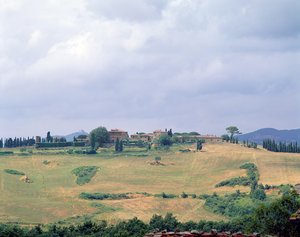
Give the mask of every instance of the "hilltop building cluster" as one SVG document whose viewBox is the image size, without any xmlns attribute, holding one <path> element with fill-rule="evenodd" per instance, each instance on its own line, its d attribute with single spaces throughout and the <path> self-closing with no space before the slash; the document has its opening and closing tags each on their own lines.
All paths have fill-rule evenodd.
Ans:
<svg viewBox="0 0 300 237">
<path fill-rule="evenodd" d="M 122 141 L 136 142 L 140 141 L 145 142 L 154 142 L 160 138 L 162 136 L 169 135 L 168 131 L 167 129 L 163 130 L 156 130 L 151 133 L 136 132 L 135 134 L 129 135 L 128 132 L 121 129 L 110 129 L 112 130 L 108 131 L 109 135 L 109 139 L 111 143 L 115 143 L 117 140 Z M 180 143 L 189 142 L 195 142 L 199 140 L 201 140 L 205 142 L 206 143 L 218 143 L 222 142 L 222 138 L 215 135 L 201 135 L 194 132 L 195 133 L 176 133 L 172 135 L 175 139 L 176 141 Z M 78 137 L 74 138 L 74 141 L 78 143 L 83 143 L 88 144 L 89 142 L 89 136 L 87 135 L 79 135 Z M 36 143 L 40 143 L 44 141 L 43 140 L 40 136 L 36 136 Z"/>
<path fill-rule="evenodd" d="M 127 131 L 126 131 L 119 129 L 112 129 L 109 131 L 110 141 L 114 143 L 117 139 L 125 141 L 127 140 L 132 141 L 154 142 L 154 141 L 158 139 L 162 136 L 164 135 L 168 135 L 168 131 L 167 129 L 163 130 L 156 130 L 151 133 L 140 133 L 138 132 L 129 136 Z M 210 135 L 190 134 L 187 133 L 183 134 L 175 134 L 171 136 L 174 136 L 178 142 L 194 142 L 198 140 L 202 140 L 206 142 L 207 143 L 218 143 L 222 142 L 222 138 L 214 135 Z"/>
</svg>

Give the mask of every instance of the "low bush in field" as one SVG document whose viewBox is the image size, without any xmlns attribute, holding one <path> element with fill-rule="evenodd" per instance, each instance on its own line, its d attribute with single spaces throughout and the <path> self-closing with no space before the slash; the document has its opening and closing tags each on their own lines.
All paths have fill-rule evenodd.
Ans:
<svg viewBox="0 0 300 237">
<path fill-rule="evenodd" d="M 0 151 L 0 156 L 11 155 L 15 153 L 12 151 Z"/>
<path fill-rule="evenodd" d="M 179 196 L 174 194 L 169 194 L 162 192 L 164 193 L 158 194 L 156 194 L 153 196 L 166 199 L 176 198 Z"/>
<path fill-rule="evenodd" d="M 130 198 L 127 194 L 123 193 L 118 194 L 102 193 L 90 193 L 82 192 L 79 197 L 83 199 L 94 200 L 106 200 L 104 199 L 113 200 L 128 199 Z"/>
<path fill-rule="evenodd" d="M 23 172 L 11 169 L 5 169 L 4 171 L 9 174 L 16 175 L 21 175 L 22 176 L 26 174 Z"/>
<path fill-rule="evenodd" d="M 79 167 L 73 170 L 72 171 L 73 174 L 77 176 L 77 178 L 76 182 L 78 185 L 82 185 L 86 183 L 89 183 L 92 178 L 96 173 L 98 169 L 98 167 L 94 166 L 81 166 L 83 167 Z"/>
<path fill-rule="evenodd" d="M 227 180 L 222 181 L 216 185 L 216 187 L 229 186 L 233 187 L 237 185 L 246 186 L 250 186 L 251 184 L 251 182 L 248 177 L 234 177 L 236 178 L 232 178 Z"/>
</svg>

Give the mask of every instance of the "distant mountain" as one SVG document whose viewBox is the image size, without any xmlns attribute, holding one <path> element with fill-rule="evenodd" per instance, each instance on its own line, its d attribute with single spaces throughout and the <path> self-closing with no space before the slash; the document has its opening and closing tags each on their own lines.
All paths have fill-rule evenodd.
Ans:
<svg viewBox="0 0 300 237">
<path fill-rule="evenodd" d="M 300 143 L 300 129 L 284 130 L 279 130 L 272 128 L 264 128 L 253 132 L 245 134 L 239 135 L 238 134 L 238 139 L 241 141 L 246 140 L 260 144 L 262 144 L 263 140 L 268 138 L 273 139 L 277 142 L 281 141 L 282 142 L 296 142 Z"/>
<path fill-rule="evenodd" d="M 65 137 L 67 141 L 73 141 L 74 136 L 75 137 L 78 137 L 80 135 L 88 135 L 88 133 L 83 130 L 79 130 L 81 131 L 76 132 L 63 136 L 64 137 Z"/>
</svg>

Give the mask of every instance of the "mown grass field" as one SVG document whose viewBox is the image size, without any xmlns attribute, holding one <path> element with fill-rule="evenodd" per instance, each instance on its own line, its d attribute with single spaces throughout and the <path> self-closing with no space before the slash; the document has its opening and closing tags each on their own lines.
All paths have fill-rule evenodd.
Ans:
<svg viewBox="0 0 300 237">
<path fill-rule="evenodd" d="M 80 199 L 78 197 L 81 192 L 97 192 L 110 193 L 143 192 L 154 194 L 165 192 L 179 195 L 183 192 L 191 194 L 210 194 L 214 192 L 222 193 L 231 192 L 237 189 L 248 191 L 246 187 L 231 187 L 214 188 L 215 184 L 225 179 L 245 174 L 245 170 L 239 169 L 240 165 L 246 162 L 252 162 L 257 165 L 260 173 L 260 182 L 271 185 L 300 183 L 300 154 L 272 153 L 264 150 L 245 148 L 239 145 L 227 144 L 205 144 L 202 152 L 182 152 L 178 150 L 186 147 L 175 146 L 169 151 L 147 151 L 136 149 L 119 154 L 104 150 L 95 155 L 79 155 L 57 154 L 53 151 L 49 152 L 33 151 L 33 154 L 26 155 L 16 154 L 20 151 L 16 148 L 14 155 L 0 156 L 0 222 L 15 222 L 27 224 L 34 223 L 47 223 L 65 220 L 65 222 L 75 222 L 82 219 L 107 220 L 112 223 L 125 219 L 136 217 L 148 221 L 153 214 L 164 214 L 168 212 L 174 213 L 180 221 L 197 220 L 221 220 L 226 218 L 212 213 L 203 207 L 203 200 L 188 198 L 165 199 L 153 197 L 146 197 L 136 194 L 133 199 L 93 201 Z M 100 168 L 89 183 L 82 185 L 76 184 L 76 177 L 71 170 L 81 166 L 96 166 Z M 20 176 L 6 173 L 3 169 L 12 169 L 24 172 L 33 183 L 26 183 L 20 180 Z M 160 156 L 165 166 L 158 166 L 150 165 L 155 156 Z"/>
</svg>

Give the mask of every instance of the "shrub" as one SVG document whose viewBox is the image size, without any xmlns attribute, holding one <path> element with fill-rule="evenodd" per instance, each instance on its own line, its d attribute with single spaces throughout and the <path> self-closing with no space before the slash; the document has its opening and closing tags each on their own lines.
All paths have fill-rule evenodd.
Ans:
<svg viewBox="0 0 300 237">
<path fill-rule="evenodd" d="M 157 156 L 156 158 L 155 156 L 155 161 L 158 161 L 156 162 L 161 161 L 161 157 Z"/>
<path fill-rule="evenodd" d="M 169 199 L 179 197 L 177 195 L 173 194 L 168 194 L 163 192 L 160 194 L 156 194 L 153 196 L 166 199 Z"/>
<path fill-rule="evenodd" d="M 196 194 L 195 194 L 191 194 L 191 196 L 193 199 L 198 197 L 197 196 Z"/>
<path fill-rule="evenodd" d="M 181 195 L 182 198 L 188 198 L 188 196 L 184 191 Z"/>
<path fill-rule="evenodd" d="M 0 157 L 1 155 L 5 156 L 6 155 L 11 155 L 15 153 L 12 151 L 0 151 Z"/>
<path fill-rule="evenodd" d="M 172 140 L 170 136 L 166 135 L 161 135 L 158 141 L 161 146 L 171 146 L 172 144 Z"/>
<path fill-rule="evenodd" d="M 16 175 L 22 175 L 22 176 L 26 174 L 23 172 L 11 169 L 5 169 L 4 171 L 9 174 Z"/>
<path fill-rule="evenodd" d="M 104 199 L 113 200 L 128 199 L 130 198 L 127 194 L 123 193 L 118 194 L 102 193 L 90 193 L 82 192 L 79 197 L 83 199 L 94 200 L 106 200 Z"/>
</svg>

